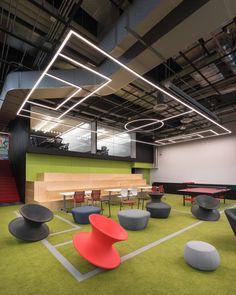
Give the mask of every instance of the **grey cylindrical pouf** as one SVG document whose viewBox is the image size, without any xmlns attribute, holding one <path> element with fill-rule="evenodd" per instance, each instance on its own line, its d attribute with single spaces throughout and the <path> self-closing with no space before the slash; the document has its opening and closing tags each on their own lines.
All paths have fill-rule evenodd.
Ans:
<svg viewBox="0 0 236 295">
<path fill-rule="evenodd" d="M 118 216 L 119 222 L 125 229 L 132 230 L 141 230 L 145 228 L 146 228 L 147 225 L 149 220 L 150 214 L 149 212 L 143 210 L 135 209 L 129 209 L 131 210 L 126 210 L 118 212 Z"/>
<path fill-rule="evenodd" d="M 200 270 L 208 271 L 212 271 L 216 269 L 219 266 L 220 262 L 220 257 L 215 247 L 212 245 L 208 243 L 200 241 L 190 241 L 186 243 L 184 251 L 184 258 L 187 263 L 193 267 Z"/>
<path fill-rule="evenodd" d="M 80 207 L 74 208 L 71 210 L 73 218 L 75 223 L 84 224 L 89 224 L 89 215 L 92 214 L 100 214 L 101 210 L 101 208 L 93 206 L 84 206 Z"/>
<path fill-rule="evenodd" d="M 168 218 L 169 215 L 171 210 L 171 206 L 168 204 L 164 202 L 159 202 L 161 203 L 148 203 L 146 206 L 147 211 L 149 211 L 151 215 L 152 218 Z"/>
</svg>

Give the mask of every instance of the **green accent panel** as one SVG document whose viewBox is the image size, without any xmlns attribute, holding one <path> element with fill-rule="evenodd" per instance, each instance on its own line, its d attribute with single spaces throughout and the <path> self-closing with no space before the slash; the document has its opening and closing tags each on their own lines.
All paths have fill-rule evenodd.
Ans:
<svg viewBox="0 0 236 295">
<path fill-rule="evenodd" d="M 85 173 L 127 173 L 127 174 L 131 173 L 132 164 L 131 162 L 119 161 L 105 160 L 86 158 L 75 157 L 63 156 L 50 155 L 38 154 L 34 154 L 28 153 L 26 156 L 26 181 L 35 181 L 38 173 L 49 172 L 59 172 L 66 173 L 64 172 Z"/>
<path fill-rule="evenodd" d="M 139 162 L 135 162 L 132 164 L 132 168 L 143 168 L 148 169 L 149 168 L 153 168 L 153 163 Z"/>
<path fill-rule="evenodd" d="M 143 171 L 143 176 L 147 183 L 149 184 L 150 182 L 150 169 L 142 169 Z"/>
</svg>

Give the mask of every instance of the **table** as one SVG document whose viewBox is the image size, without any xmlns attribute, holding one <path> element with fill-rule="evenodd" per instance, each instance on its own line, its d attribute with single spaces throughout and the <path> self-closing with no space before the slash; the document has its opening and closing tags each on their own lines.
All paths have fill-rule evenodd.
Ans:
<svg viewBox="0 0 236 295">
<path fill-rule="evenodd" d="M 108 192 L 109 192 L 109 198 L 110 200 L 113 192 L 116 193 L 120 193 L 123 188 L 114 188 L 110 189 L 106 189 L 103 191 Z M 128 191 L 130 191 L 134 188 L 127 188 Z"/>
<path fill-rule="evenodd" d="M 142 192 L 149 191 L 153 190 L 152 189 L 152 186 L 141 186 L 137 188 L 140 189 L 141 193 L 140 195 L 139 193 L 138 198 L 138 210 L 139 208 L 141 200 L 142 202 L 142 211 L 144 208 L 144 204 L 145 200 L 148 200 L 149 198 L 150 197 L 145 194 L 142 194 Z"/>
<path fill-rule="evenodd" d="M 123 188 L 112 188 L 110 189 L 105 189 L 104 191 L 109 193 L 108 198 L 109 196 L 109 204 L 111 203 L 112 193 L 120 193 Z M 128 191 L 130 191 L 134 188 L 127 188 Z M 111 216 L 111 213 L 108 214 Z M 109 209 L 110 211 L 110 206 Z"/>
<path fill-rule="evenodd" d="M 71 197 L 71 198 L 73 197 L 75 192 L 74 191 L 72 192 L 62 192 L 59 194 L 63 196 L 63 208 L 62 210 L 66 212 L 67 212 L 66 205 L 66 199 L 67 197 Z M 91 194 L 92 190 L 86 190 L 85 193 L 85 195 L 87 195 Z"/>
<path fill-rule="evenodd" d="M 148 191 L 152 189 L 152 186 L 141 186 L 137 188 L 140 189 L 141 192 L 146 191 Z"/>
<path fill-rule="evenodd" d="M 225 203 L 225 194 L 231 190 L 226 188 L 220 187 L 208 187 L 201 186 L 197 187 L 189 187 L 185 189 L 181 189 L 177 191 L 180 192 L 183 194 L 183 205 L 185 206 L 185 200 L 193 202 L 193 197 L 202 194 L 209 195 L 213 197 L 220 198 L 220 196 L 223 196 L 224 202 Z M 187 198 L 186 195 L 191 197 L 191 199 Z"/>
<path fill-rule="evenodd" d="M 105 189 L 104 191 L 109 193 L 108 197 L 109 199 L 109 204 L 111 204 L 112 193 L 120 193 L 121 192 L 121 188 L 114 188 L 110 189 Z M 110 215 L 111 217 L 111 213 L 110 211 Z"/>
</svg>

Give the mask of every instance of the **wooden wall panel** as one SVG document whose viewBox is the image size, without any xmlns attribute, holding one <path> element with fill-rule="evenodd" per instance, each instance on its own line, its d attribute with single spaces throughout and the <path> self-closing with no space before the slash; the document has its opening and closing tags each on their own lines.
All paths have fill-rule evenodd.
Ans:
<svg viewBox="0 0 236 295">
<path fill-rule="evenodd" d="M 70 191 L 100 189 L 102 190 L 102 196 L 109 194 L 103 190 L 111 188 L 134 187 L 142 186 L 146 185 L 146 180 L 143 179 L 141 174 L 85 174 L 63 173 L 44 173 L 39 176 L 40 179 L 48 179 L 43 181 L 27 182 L 26 185 L 26 202 L 33 202 L 31 201 L 41 202 L 60 201 L 64 198 L 60 194 L 61 192 Z"/>
</svg>

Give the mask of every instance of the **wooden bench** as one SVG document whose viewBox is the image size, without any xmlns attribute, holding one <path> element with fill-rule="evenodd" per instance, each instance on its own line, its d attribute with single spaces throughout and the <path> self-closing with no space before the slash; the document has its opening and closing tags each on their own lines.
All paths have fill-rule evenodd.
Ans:
<svg viewBox="0 0 236 295">
<path fill-rule="evenodd" d="M 46 206 L 52 209 L 57 209 L 62 207 L 62 197 L 60 194 L 61 192 L 100 189 L 102 196 L 106 196 L 109 194 L 103 190 L 111 188 L 117 188 L 134 187 L 143 186 L 147 185 L 145 180 L 142 174 L 98 174 L 68 173 L 40 173 L 38 176 L 37 181 L 31 182 L 26 182 L 26 203 L 31 202 L 36 202 Z M 68 202 L 70 201 L 68 198 Z"/>
</svg>

